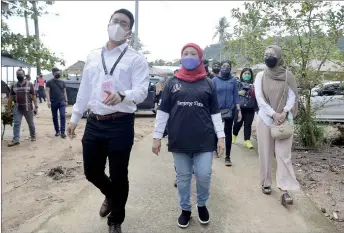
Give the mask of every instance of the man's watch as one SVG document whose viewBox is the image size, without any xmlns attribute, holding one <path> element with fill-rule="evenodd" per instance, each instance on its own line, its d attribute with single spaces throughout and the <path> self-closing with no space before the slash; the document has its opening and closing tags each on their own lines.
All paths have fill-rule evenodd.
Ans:
<svg viewBox="0 0 344 233">
<path fill-rule="evenodd" d="M 124 91 L 118 91 L 118 93 L 121 98 L 121 102 L 124 100 L 125 96 L 126 96 Z"/>
</svg>

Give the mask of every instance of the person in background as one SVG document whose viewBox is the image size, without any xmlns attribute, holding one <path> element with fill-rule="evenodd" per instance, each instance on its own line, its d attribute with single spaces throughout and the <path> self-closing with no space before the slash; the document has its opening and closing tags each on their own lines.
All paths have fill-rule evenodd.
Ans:
<svg viewBox="0 0 344 233">
<path fill-rule="evenodd" d="M 25 75 L 25 77 L 26 81 L 30 82 L 31 80 L 31 76 L 29 74 Z"/>
<path fill-rule="evenodd" d="M 162 93 L 167 80 L 167 77 L 160 77 L 158 82 L 156 83 L 155 88 L 156 93 L 155 94 L 155 110 L 157 110 L 159 102 L 161 98 Z"/>
<path fill-rule="evenodd" d="M 34 89 L 36 94 L 36 98 L 40 97 L 39 96 L 38 92 L 39 88 L 38 80 L 39 76 L 37 76 L 35 81 L 34 79 Z"/>
<path fill-rule="evenodd" d="M 42 103 L 42 99 L 43 99 L 45 103 L 46 102 L 45 89 L 46 80 L 44 79 L 42 74 L 40 74 L 37 81 L 38 83 L 38 94 L 40 103 Z"/>
<path fill-rule="evenodd" d="M 71 120 L 68 126 L 68 136 L 72 138 L 76 127 L 88 106 L 90 111 L 82 141 L 85 178 L 95 185 L 105 195 L 105 199 L 101 206 L 99 214 L 102 218 L 108 216 L 109 233 L 122 233 L 121 226 L 125 219 L 125 208 L 129 192 L 128 169 L 130 155 L 134 141 L 134 122 L 137 105 L 141 103 L 147 98 L 149 83 L 149 66 L 145 57 L 139 52 L 129 47 L 127 42 L 132 33 L 134 22 L 134 15 L 126 9 L 119 9 L 111 15 L 108 25 L 108 41 L 103 47 L 90 52 L 84 69 L 81 82 L 76 101 L 73 107 Z M 110 178 L 105 173 L 105 166 L 108 158 Z M 96 67 L 103 68 L 100 72 L 93 72 Z M 113 66 L 117 63 L 116 69 Z"/>
<path fill-rule="evenodd" d="M 240 75 L 240 80 L 238 90 L 239 88 L 240 105 L 242 116 L 242 121 L 234 121 L 233 132 L 232 143 L 235 144 L 238 134 L 243 124 L 244 124 L 244 146 L 252 150 L 253 146 L 250 140 L 252 129 L 252 123 L 256 112 L 258 108 L 257 102 L 255 96 L 254 88 L 253 83 L 253 71 L 249 68 L 244 68 Z"/>
<path fill-rule="evenodd" d="M 206 71 L 207 75 L 207 77 L 210 77 L 211 73 L 209 71 L 209 61 L 206 59 L 203 60 L 204 67 Z"/>
<path fill-rule="evenodd" d="M 237 121 L 241 121 L 242 117 L 241 113 L 240 104 L 237 81 L 231 74 L 231 61 L 226 60 L 221 63 L 221 68 L 220 72 L 218 76 L 213 78 L 212 81 L 216 89 L 217 96 L 221 113 L 224 123 L 224 130 L 226 137 L 226 147 L 225 162 L 225 166 L 232 166 L 231 156 L 232 135 L 232 131 L 234 119 L 237 119 Z"/>
<path fill-rule="evenodd" d="M 12 106 L 13 99 L 15 103 L 13 110 L 13 140 L 8 144 L 8 148 L 9 147 L 15 146 L 20 144 L 20 136 L 22 117 L 24 116 L 28 124 L 30 133 L 31 141 L 36 141 L 36 137 L 34 119 L 34 115 L 37 111 L 38 107 L 34 89 L 33 84 L 25 79 L 25 71 L 22 69 L 18 69 L 16 73 L 18 82 L 15 83 L 11 88 L 10 95 L 8 101 L 8 106 Z M 12 112 L 12 107 L 8 107 L 8 113 L 11 114 Z M 33 109 L 32 101 L 35 104 Z"/>
<path fill-rule="evenodd" d="M 217 76 L 218 76 L 220 71 L 221 65 L 221 63 L 217 61 L 213 61 L 212 66 L 212 71 L 208 77 L 211 79 L 212 79 Z"/>
<path fill-rule="evenodd" d="M 265 50 L 264 59 L 266 66 L 264 71 L 258 73 L 254 83 L 255 91 L 259 109 L 257 120 L 257 132 L 258 150 L 260 165 L 260 183 L 263 194 L 270 195 L 272 191 L 271 187 L 272 183 L 272 167 L 274 152 L 276 156 L 277 164 L 276 176 L 277 186 L 282 192 L 281 201 L 283 205 L 287 204 L 292 205 L 293 201 L 287 190 L 300 191 L 299 183 L 296 178 L 291 159 L 291 150 L 293 137 L 281 140 L 273 140 L 271 135 L 270 126 L 274 124 L 278 125 L 283 123 L 288 118 L 295 118 L 298 110 L 298 96 L 297 83 L 295 78 L 291 71 L 287 70 L 283 67 L 284 63 L 282 53 L 282 49 L 276 45 L 271 45 Z"/>
<path fill-rule="evenodd" d="M 168 150 L 172 152 L 177 173 L 177 186 L 182 213 L 178 219 L 178 226 L 182 228 L 187 228 L 190 222 L 192 206 L 190 201 L 192 173 L 193 169 L 196 178 L 198 218 L 201 224 L 207 224 L 211 220 L 206 205 L 209 196 L 212 170 L 213 151 L 218 150 L 219 154 L 222 154 L 224 149 L 224 134 L 223 125 L 216 95 L 216 91 L 210 79 L 207 78 L 207 74 L 202 63 L 202 51 L 200 47 L 192 42 L 184 46 L 181 51 L 182 61 L 182 68 L 168 82 L 165 87 L 163 92 L 161 104 L 157 113 L 154 132 L 152 148 L 153 153 L 158 155 L 161 147 L 161 140 L 168 121 L 169 137 L 169 143 Z"/>
<path fill-rule="evenodd" d="M 51 108 L 52 116 L 55 132 L 55 136 L 61 136 L 61 138 L 66 138 L 65 130 L 65 126 L 66 122 L 65 117 L 66 108 L 68 101 L 67 99 L 66 86 L 64 81 L 60 80 L 60 70 L 57 68 L 53 68 L 52 71 L 54 78 L 48 81 L 46 85 L 46 88 L 48 107 Z M 60 119 L 60 126 L 59 124 L 58 117 L 58 113 L 59 111 Z"/>
</svg>

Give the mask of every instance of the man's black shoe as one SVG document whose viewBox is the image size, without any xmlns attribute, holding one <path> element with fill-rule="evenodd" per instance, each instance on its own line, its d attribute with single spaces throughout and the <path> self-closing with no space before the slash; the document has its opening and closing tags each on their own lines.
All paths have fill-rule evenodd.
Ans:
<svg viewBox="0 0 344 233">
<path fill-rule="evenodd" d="M 191 211 L 188 211 L 182 210 L 182 212 L 179 218 L 178 219 L 178 226 L 182 228 L 187 228 L 189 225 L 191 217 Z"/>
<path fill-rule="evenodd" d="M 210 220 L 209 213 L 206 207 L 207 206 L 202 206 L 204 207 L 198 207 L 199 220 L 201 224 L 208 224 Z"/>
</svg>

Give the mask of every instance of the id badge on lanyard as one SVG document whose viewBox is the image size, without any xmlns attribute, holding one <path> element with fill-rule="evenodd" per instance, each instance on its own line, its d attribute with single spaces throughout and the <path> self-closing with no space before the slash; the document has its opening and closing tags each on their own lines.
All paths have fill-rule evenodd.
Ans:
<svg viewBox="0 0 344 233">
<path fill-rule="evenodd" d="M 101 55 L 102 63 L 106 79 L 107 80 L 103 80 L 101 89 L 102 101 L 103 101 L 107 98 L 108 94 L 104 91 L 114 92 L 115 91 L 114 84 L 114 77 L 112 77 L 114 71 L 116 67 L 128 49 L 128 47 L 127 45 L 116 61 L 111 69 L 109 75 L 106 66 L 103 50 L 102 49 Z"/>
</svg>

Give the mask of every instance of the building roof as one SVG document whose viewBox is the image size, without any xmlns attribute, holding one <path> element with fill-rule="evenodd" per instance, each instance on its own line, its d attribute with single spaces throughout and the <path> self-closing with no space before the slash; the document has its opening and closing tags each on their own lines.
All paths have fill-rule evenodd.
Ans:
<svg viewBox="0 0 344 233">
<path fill-rule="evenodd" d="M 25 62 L 19 60 L 15 58 L 11 55 L 7 53 L 2 53 L 1 56 L 1 66 L 4 67 L 33 67 L 33 66 Z"/>
<path fill-rule="evenodd" d="M 68 67 L 65 71 L 67 71 L 68 74 L 76 74 L 74 75 L 82 74 L 85 64 L 85 63 L 86 62 L 78 60 L 80 61 L 78 61 L 72 65 Z"/>
</svg>

